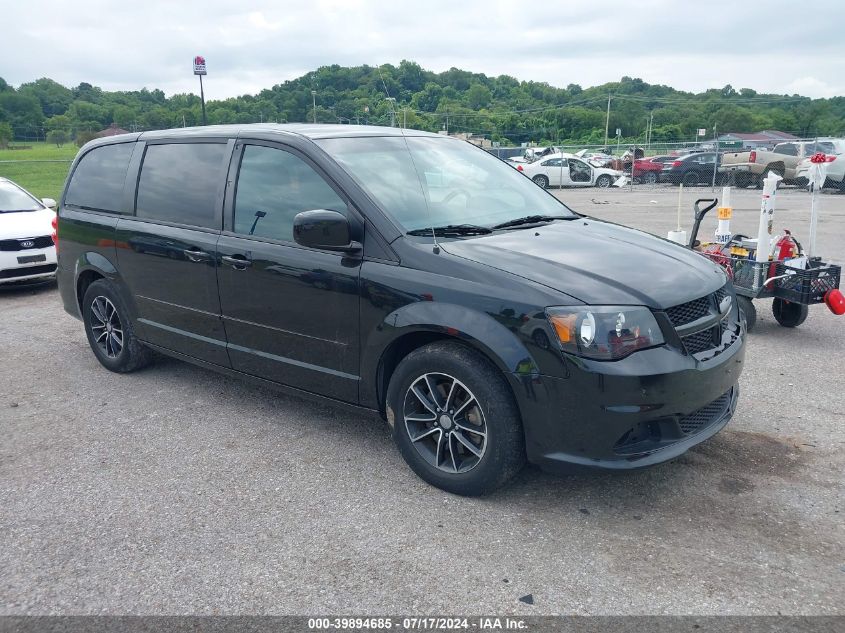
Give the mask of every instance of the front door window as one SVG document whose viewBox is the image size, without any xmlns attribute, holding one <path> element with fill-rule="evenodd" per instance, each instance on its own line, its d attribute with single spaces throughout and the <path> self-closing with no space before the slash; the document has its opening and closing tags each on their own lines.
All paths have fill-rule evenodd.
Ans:
<svg viewBox="0 0 845 633">
<path fill-rule="evenodd" d="M 592 168 L 582 161 L 571 159 L 569 161 L 569 168 L 570 178 L 573 183 L 587 183 L 591 182 L 592 176 Z"/>
</svg>

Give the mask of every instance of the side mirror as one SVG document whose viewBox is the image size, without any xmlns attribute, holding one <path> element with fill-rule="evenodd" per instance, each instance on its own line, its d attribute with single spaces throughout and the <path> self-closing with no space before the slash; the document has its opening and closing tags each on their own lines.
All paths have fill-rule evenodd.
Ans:
<svg viewBox="0 0 845 633">
<path fill-rule="evenodd" d="M 293 225 L 293 236 L 296 243 L 310 248 L 351 253 L 362 250 L 362 245 L 358 242 L 351 240 L 349 222 L 346 216 L 336 211 L 324 209 L 299 212 L 294 218 Z"/>
<path fill-rule="evenodd" d="M 50 209 L 56 210 L 57 204 L 57 203 L 54 199 L 50 198 L 42 198 L 41 201 L 44 206 Z"/>
</svg>

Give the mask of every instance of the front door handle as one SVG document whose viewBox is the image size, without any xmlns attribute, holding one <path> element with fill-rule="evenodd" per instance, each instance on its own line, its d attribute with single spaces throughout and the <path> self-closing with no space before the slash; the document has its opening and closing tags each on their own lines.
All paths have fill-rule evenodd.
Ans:
<svg viewBox="0 0 845 633">
<path fill-rule="evenodd" d="M 189 261 L 197 263 L 209 261 L 212 259 L 212 255 L 209 253 L 196 248 L 190 248 L 188 249 L 184 249 L 183 253 Z"/>
<path fill-rule="evenodd" d="M 242 270 L 252 265 L 252 261 L 243 255 L 225 255 L 221 257 L 222 261 L 230 265 L 235 269 Z"/>
</svg>

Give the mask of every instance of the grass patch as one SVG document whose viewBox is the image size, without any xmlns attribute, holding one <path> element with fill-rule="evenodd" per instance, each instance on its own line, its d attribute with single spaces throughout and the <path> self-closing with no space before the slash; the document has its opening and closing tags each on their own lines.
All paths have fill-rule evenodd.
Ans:
<svg viewBox="0 0 845 633">
<path fill-rule="evenodd" d="M 42 142 L 27 144 L 28 149 L 0 149 L 0 176 L 10 179 L 40 198 L 47 197 L 58 200 L 60 196 L 71 162 L 79 149 L 71 143 L 60 147 Z M 39 161 L 63 161 L 61 162 L 37 162 Z"/>
<path fill-rule="evenodd" d="M 0 161 L 9 160 L 72 160 L 75 156 L 78 150 L 75 144 L 71 143 L 67 143 L 60 148 L 55 145 L 42 142 L 34 142 L 32 143 L 14 143 L 7 149 L 0 149 Z M 21 149 L 13 149 L 16 147 Z"/>
</svg>

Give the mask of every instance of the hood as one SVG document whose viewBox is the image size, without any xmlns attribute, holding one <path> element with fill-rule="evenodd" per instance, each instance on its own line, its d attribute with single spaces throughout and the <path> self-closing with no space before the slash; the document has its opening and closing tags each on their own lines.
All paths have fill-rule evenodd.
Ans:
<svg viewBox="0 0 845 633">
<path fill-rule="evenodd" d="M 606 174 L 617 177 L 625 174 L 625 172 L 609 168 L 601 167 L 594 167 L 594 170 L 596 177 L 603 174 Z"/>
<path fill-rule="evenodd" d="M 0 213 L 0 239 L 17 239 L 51 235 L 52 231 L 51 223 L 55 213 L 48 208 L 34 211 L 5 213 Z"/>
<path fill-rule="evenodd" d="M 555 222 L 539 227 L 507 231 L 477 238 L 440 243 L 447 253 L 511 273 L 547 286 L 588 304 L 599 305 L 644 305 L 658 309 L 664 309 L 714 292 L 725 284 L 726 277 L 722 269 L 687 248 L 642 232 L 588 218 Z"/>
</svg>

